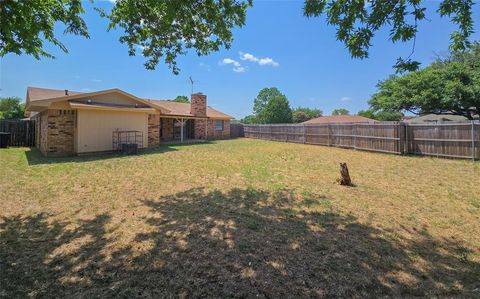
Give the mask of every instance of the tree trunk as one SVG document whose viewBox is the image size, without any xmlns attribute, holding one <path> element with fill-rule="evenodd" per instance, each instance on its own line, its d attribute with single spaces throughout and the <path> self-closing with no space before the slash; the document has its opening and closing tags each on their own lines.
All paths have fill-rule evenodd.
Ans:
<svg viewBox="0 0 480 299">
<path fill-rule="evenodd" d="M 353 186 L 349 173 L 348 168 L 346 163 L 340 163 L 340 171 L 341 177 L 339 180 L 340 185 L 349 186 Z"/>
</svg>

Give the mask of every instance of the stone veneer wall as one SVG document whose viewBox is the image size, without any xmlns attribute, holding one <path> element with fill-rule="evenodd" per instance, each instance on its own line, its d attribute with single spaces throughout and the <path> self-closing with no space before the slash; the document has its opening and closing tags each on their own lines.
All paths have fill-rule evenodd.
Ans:
<svg viewBox="0 0 480 299">
<path fill-rule="evenodd" d="M 224 124 L 224 130 L 222 131 L 215 131 L 215 124 L 216 120 L 212 119 L 213 120 L 208 120 L 208 139 L 225 139 L 230 138 L 230 120 L 223 120 Z"/>
<path fill-rule="evenodd" d="M 160 115 L 158 114 L 149 114 L 148 117 L 148 147 L 154 147 L 160 145 Z"/>
</svg>

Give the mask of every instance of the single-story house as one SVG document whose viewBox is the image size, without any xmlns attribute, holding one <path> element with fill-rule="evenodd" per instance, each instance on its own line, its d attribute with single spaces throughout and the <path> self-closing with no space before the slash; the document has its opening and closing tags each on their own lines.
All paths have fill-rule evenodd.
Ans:
<svg viewBox="0 0 480 299">
<path fill-rule="evenodd" d="M 302 123 L 303 124 L 315 124 L 336 123 L 371 123 L 376 122 L 375 120 L 365 117 L 357 115 L 332 115 L 330 116 L 321 116 L 317 118 L 311 119 Z"/>
<path fill-rule="evenodd" d="M 146 99 L 140 98 L 119 89 L 111 89 L 84 93 L 65 90 L 58 90 L 28 87 L 26 98 L 26 114 L 32 119 L 36 120 L 36 145 L 43 154 L 48 156 L 71 155 L 95 152 L 111 151 L 119 148 L 122 143 L 136 143 L 140 148 L 155 147 L 161 143 L 177 140 L 181 142 L 187 139 L 204 140 L 230 138 L 230 121 L 233 117 L 207 106 L 207 96 L 201 93 L 195 93 L 191 95 L 191 103 L 181 103 L 165 100 Z"/>
</svg>

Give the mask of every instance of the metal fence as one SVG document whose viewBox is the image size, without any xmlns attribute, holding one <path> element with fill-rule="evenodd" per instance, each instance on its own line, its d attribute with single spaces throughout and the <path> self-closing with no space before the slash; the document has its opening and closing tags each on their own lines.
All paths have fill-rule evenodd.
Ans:
<svg viewBox="0 0 480 299">
<path fill-rule="evenodd" d="M 480 122 L 476 122 L 411 124 L 399 122 L 353 123 L 340 123 L 305 125 L 297 124 L 249 125 L 244 125 L 244 137 L 279 141 L 331 146 L 397 154 L 429 155 L 443 157 L 480 159 Z"/>
</svg>

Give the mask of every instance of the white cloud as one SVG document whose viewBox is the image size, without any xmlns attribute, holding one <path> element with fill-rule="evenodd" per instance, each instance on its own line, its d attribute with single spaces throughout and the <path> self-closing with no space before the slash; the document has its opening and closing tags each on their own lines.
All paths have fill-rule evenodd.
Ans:
<svg viewBox="0 0 480 299">
<path fill-rule="evenodd" d="M 346 96 L 342 97 L 340 100 L 343 102 L 351 101 L 351 98 Z"/>
<path fill-rule="evenodd" d="M 257 57 L 252 54 L 248 53 L 245 53 L 241 51 L 239 53 L 241 61 L 242 60 L 249 61 L 257 63 L 262 66 L 269 66 L 278 67 L 279 65 L 280 64 L 272 59 L 273 58 L 267 57 L 261 58 Z"/>
<path fill-rule="evenodd" d="M 233 71 L 236 72 L 245 72 L 246 70 L 246 68 L 242 66 L 239 62 L 230 58 L 224 58 L 221 62 L 220 60 L 220 65 L 233 65 Z"/>
<path fill-rule="evenodd" d="M 208 71 L 210 72 L 211 70 L 211 66 L 209 64 L 202 62 L 199 63 L 200 68 L 204 68 Z"/>
<path fill-rule="evenodd" d="M 92 79 L 92 83 L 93 82 L 99 83 L 104 81 L 100 79 L 99 79 Z"/>
</svg>

